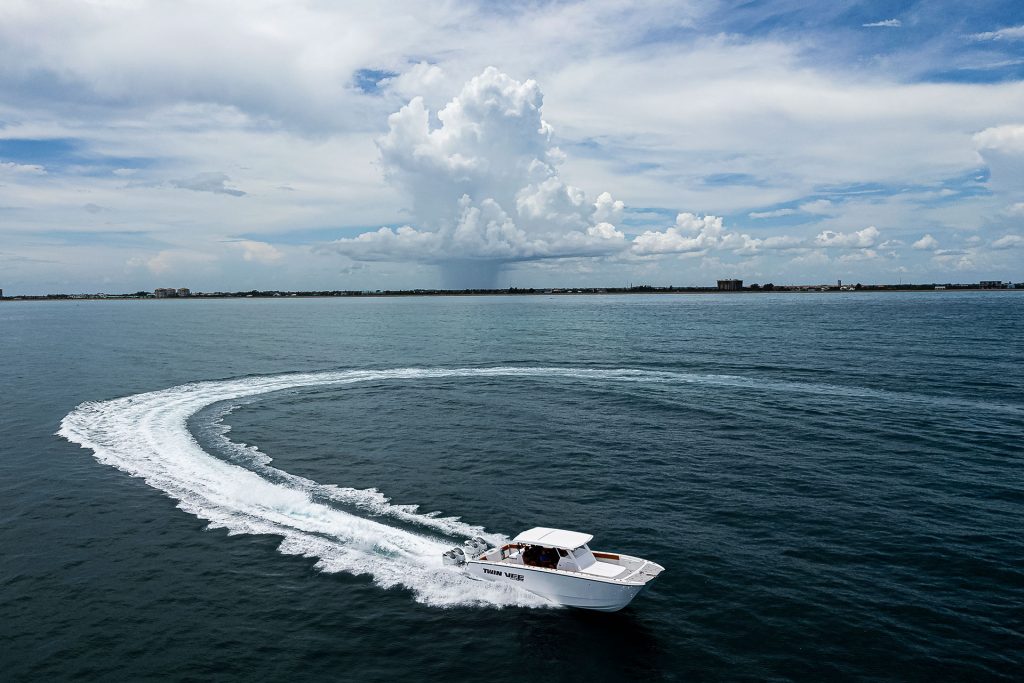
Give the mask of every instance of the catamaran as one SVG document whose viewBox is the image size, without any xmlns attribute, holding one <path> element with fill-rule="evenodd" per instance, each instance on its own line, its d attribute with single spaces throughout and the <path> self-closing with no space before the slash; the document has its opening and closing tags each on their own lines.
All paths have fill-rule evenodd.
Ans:
<svg viewBox="0 0 1024 683">
<path fill-rule="evenodd" d="M 510 542 L 495 548 L 478 536 L 443 554 L 443 564 L 462 569 L 474 578 L 512 584 L 562 605 L 611 612 L 624 608 L 651 581 L 664 571 L 664 567 L 654 562 L 622 554 L 591 550 L 588 545 L 594 536 L 585 533 L 537 526 L 521 533 Z"/>
</svg>

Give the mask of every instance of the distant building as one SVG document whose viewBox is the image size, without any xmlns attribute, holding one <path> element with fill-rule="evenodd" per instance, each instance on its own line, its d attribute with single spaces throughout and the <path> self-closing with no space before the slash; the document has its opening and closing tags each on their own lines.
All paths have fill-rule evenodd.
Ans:
<svg viewBox="0 0 1024 683">
<path fill-rule="evenodd" d="M 1004 287 L 1002 281 L 981 281 L 979 286 L 983 289 L 1000 289 Z"/>
<path fill-rule="evenodd" d="M 157 298 L 182 298 L 191 296 L 191 292 L 189 288 L 158 288 L 154 290 L 154 296 Z"/>
<path fill-rule="evenodd" d="M 717 286 L 720 291 L 740 291 L 743 285 L 743 281 L 739 279 L 725 279 L 717 281 Z"/>
</svg>

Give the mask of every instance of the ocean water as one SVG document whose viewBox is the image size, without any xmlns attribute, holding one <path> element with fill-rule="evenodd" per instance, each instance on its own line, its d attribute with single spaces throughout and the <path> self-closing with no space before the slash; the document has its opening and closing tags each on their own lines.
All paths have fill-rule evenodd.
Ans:
<svg viewBox="0 0 1024 683">
<path fill-rule="evenodd" d="M 0 607 L 0 675 L 5 680 L 532 680 L 1019 680 L 1024 664 L 1024 298 L 1014 292 L 522 297 L 7 303 L 0 309 Z M 596 547 L 653 559 L 668 568 L 626 611 L 603 614 L 553 607 L 526 593 L 472 581 L 439 567 L 439 552 L 473 534 L 497 540 L 538 524 L 589 531 Z"/>
</svg>

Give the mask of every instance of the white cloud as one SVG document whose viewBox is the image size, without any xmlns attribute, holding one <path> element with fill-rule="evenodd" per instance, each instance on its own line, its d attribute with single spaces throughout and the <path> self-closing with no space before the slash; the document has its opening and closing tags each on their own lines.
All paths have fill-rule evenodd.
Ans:
<svg viewBox="0 0 1024 683">
<path fill-rule="evenodd" d="M 381 88 L 386 89 L 408 101 L 414 97 L 422 97 L 429 103 L 449 85 L 448 77 L 438 65 L 420 61 L 396 76 L 383 79 L 379 84 Z"/>
<path fill-rule="evenodd" d="M 859 231 L 847 233 L 838 232 L 827 230 L 820 233 L 814 240 L 817 245 L 823 247 L 846 248 L 868 248 L 875 245 L 880 234 L 879 230 L 872 225 Z"/>
<path fill-rule="evenodd" d="M 633 252 L 639 255 L 653 255 L 704 251 L 716 247 L 724 235 L 723 222 L 722 217 L 708 216 L 699 217 L 690 213 L 680 213 L 677 217 L 675 225 L 663 231 L 647 231 L 635 238 L 633 242 Z"/>
<path fill-rule="evenodd" d="M 868 27 L 870 28 L 877 27 L 898 28 L 902 26 L 902 21 L 896 18 L 884 20 L 869 23 L 862 24 L 863 27 Z"/>
<path fill-rule="evenodd" d="M 143 264 L 155 275 L 160 276 L 178 272 L 184 267 L 207 264 L 211 263 L 217 260 L 216 256 L 208 253 L 184 249 L 168 249 L 159 252 L 151 258 L 143 260 Z M 130 266 L 139 264 L 138 258 L 129 262 Z"/>
<path fill-rule="evenodd" d="M 752 212 L 748 214 L 749 217 L 755 219 L 774 218 L 800 214 L 801 213 L 817 215 L 825 215 L 830 213 L 833 209 L 833 205 L 832 201 L 825 199 L 819 199 L 800 204 L 798 209 L 790 208 L 783 208 L 761 212 Z"/>
<path fill-rule="evenodd" d="M 461 268 L 468 262 L 477 262 L 480 269 L 492 271 L 503 263 L 531 260 L 609 255 L 620 252 L 628 246 L 624 235 L 608 223 L 599 223 L 583 230 L 531 235 L 518 227 L 496 201 L 487 198 L 477 205 L 465 194 L 460 202 L 461 213 L 455 223 L 435 231 L 421 230 L 406 226 L 395 229 L 383 227 L 376 231 L 363 233 L 354 238 L 345 238 L 331 243 L 332 248 L 356 260 L 375 261 L 412 261 Z M 477 270 L 474 275 L 485 274 Z"/>
<path fill-rule="evenodd" d="M 280 261 L 284 256 L 283 252 L 269 243 L 251 240 L 241 240 L 231 243 L 236 247 L 241 249 L 243 261 L 254 262 L 265 264 L 271 264 Z"/>
<path fill-rule="evenodd" d="M 974 141 L 981 150 L 990 150 L 1002 152 L 1019 153 L 1024 152 L 1024 124 L 1011 124 L 987 128 L 974 135 Z"/>
<path fill-rule="evenodd" d="M 1024 246 L 1024 236 L 1013 234 L 1008 234 L 992 242 L 992 247 L 996 249 L 1006 249 Z"/>
<path fill-rule="evenodd" d="M 873 260 L 879 258 L 879 254 L 874 249 L 862 249 L 843 254 L 837 259 L 841 262 L 856 262 Z"/>
<path fill-rule="evenodd" d="M 830 259 L 827 253 L 822 249 L 816 249 L 803 253 L 799 254 L 790 260 L 791 265 L 808 266 L 822 265 L 830 263 Z"/>
<path fill-rule="evenodd" d="M 912 248 L 919 250 L 934 250 L 938 248 L 939 244 L 937 240 L 930 234 L 926 234 L 912 244 Z"/>
<path fill-rule="evenodd" d="M 621 219 L 624 205 L 605 191 L 591 202 L 584 191 L 561 181 L 556 167 L 564 156 L 551 142 L 552 129 L 541 116 L 543 97 L 536 81 L 519 82 L 491 66 L 467 82 L 459 94 L 436 113 L 440 126 L 432 126 L 430 113 L 419 96 L 388 118 L 389 132 L 378 141 L 386 177 L 409 195 L 419 227 L 385 228 L 332 242 L 332 248 L 356 260 L 413 261 L 442 265 L 454 281 L 468 260 L 478 263 L 470 275 L 480 281 L 466 284 L 491 286 L 503 264 L 527 260 L 607 255 L 627 248 L 625 237 L 613 224 Z"/>
<path fill-rule="evenodd" d="M 803 240 L 795 237 L 780 235 L 763 238 L 755 238 L 747 234 L 726 231 L 721 217 L 708 215 L 702 217 L 689 213 L 679 213 L 674 225 L 662 231 L 649 230 L 638 236 L 632 241 L 632 254 L 639 256 L 703 253 L 713 250 L 731 251 L 740 254 L 751 254 L 767 250 L 791 250 L 805 247 Z"/>
<path fill-rule="evenodd" d="M 47 171 L 42 165 L 34 164 L 21 164 L 13 162 L 6 162 L 0 161 L 0 172 L 15 174 L 42 175 L 46 175 Z"/>
<path fill-rule="evenodd" d="M 800 205 L 800 211 L 807 213 L 822 215 L 830 213 L 834 207 L 832 201 L 825 199 L 820 199 L 804 203 Z"/>
<path fill-rule="evenodd" d="M 624 203 L 620 200 L 614 200 L 609 192 L 604 192 L 598 196 L 594 206 L 593 221 L 600 223 L 617 223 L 621 220 L 624 209 Z"/>
<path fill-rule="evenodd" d="M 1005 213 L 1010 216 L 1024 216 L 1024 202 L 1018 202 L 1007 207 Z"/>
<path fill-rule="evenodd" d="M 779 209 L 761 212 L 752 212 L 747 215 L 751 218 L 756 219 L 774 218 L 794 215 L 799 213 L 796 209 L 788 208 Z"/>
<path fill-rule="evenodd" d="M 198 174 L 189 178 L 172 180 L 168 181 L 169 185 L 176 188 L 202 192 L 208 192 L 218 194 L 225 194 L 238 197 L 244 196 L 247 192 L 226 185 L 231 179 L 226 173 L 208 172 Z"/>
<path fill-rule="evenodd" d="M 993 31 L 974 34 L 971 36 L 976 40 L 982 41 L 1003 40 L 1015 40 L 1024 39 L 1024 25 L 1009 27 Z"/>
</svg>

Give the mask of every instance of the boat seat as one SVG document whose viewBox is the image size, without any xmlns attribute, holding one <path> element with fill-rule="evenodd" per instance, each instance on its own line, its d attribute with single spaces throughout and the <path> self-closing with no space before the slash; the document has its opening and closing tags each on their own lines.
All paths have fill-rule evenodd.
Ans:
<svg viewBox="0 0 1024 683">
<path fill-rule="evenodd" d="M 599 561 L 596 561 L 586 568 L 581 570 L 583 573 L 606 578 L 613 578 L 617 577 L 626 571 L 626 568 L 622 566 Z"/>
</svg>

